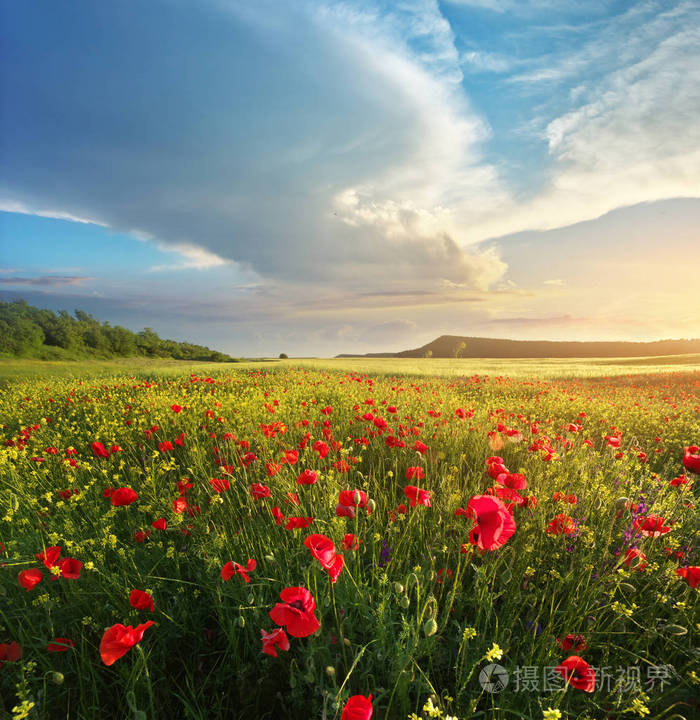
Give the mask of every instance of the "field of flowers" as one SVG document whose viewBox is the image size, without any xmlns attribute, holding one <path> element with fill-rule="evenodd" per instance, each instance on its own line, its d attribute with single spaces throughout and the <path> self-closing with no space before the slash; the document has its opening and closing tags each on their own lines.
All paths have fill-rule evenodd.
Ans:
<svg viewBox="0 0 700 720">
<path fill-rule="evenodd" d="M 289 365 L 274 368 L 222 369 L 210 376 L 136 371 L 101 377 L 14 378 L 0 390 L 0 717 L 22 718 L 341 718 L 345 720 L 441 718 L 646 718 L 664 720 L 699 717 L 697 480 L 700 469 L 700 373 L 675 371 L 613 378 L 544 378 L 394 376 Z"/>
</svg>

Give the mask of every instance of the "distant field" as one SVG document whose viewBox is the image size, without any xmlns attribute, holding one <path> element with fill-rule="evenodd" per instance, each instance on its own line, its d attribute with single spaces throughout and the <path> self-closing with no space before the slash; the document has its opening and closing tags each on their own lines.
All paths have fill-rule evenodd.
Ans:
<svg viewBox="0 0 700 720">
<path fill-rule="evenodd" d="M 264 367 L 304 367 L 317 370 L 345 370 L 385 375 L 392 374 L 450 377 L 478 375 L 505 376 L 516 378 L 535 376 L 542 378 L 573 377 L 608 377 L 629 374 L 644 374 L 660 372 L 700 372 L 700 354 L 683 355 L 639 358 L 564 359 L 460 359 L 334 358 L 323 359 L 315 358 L 249 360 L 235 363 L 193 363 L 177 360 L 138 358 L 74 361 L 44 361 L 32 359 L 0 359 L 0 382 L 21 378 L 56 377 L 110 376 L 119 373 L 129 372 L 139 376 L 152 374 L 170 376 L 191 373 L 202 375 Z"/>
</svg>

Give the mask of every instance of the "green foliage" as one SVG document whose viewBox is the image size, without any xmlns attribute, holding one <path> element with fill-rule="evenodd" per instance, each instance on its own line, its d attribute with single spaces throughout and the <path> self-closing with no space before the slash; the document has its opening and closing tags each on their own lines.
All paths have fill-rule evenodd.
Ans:
<svg viewBox="0 0 700 720">
<path fill-rule="evenodd" d="M 64 310 L 56 314 L 49 310 L 37 308 L 21 301 L 0 303 L 0 354 L 18 357 L 49 359 L 63 359 L 89 357 L 104 358 L 142 356 L 197 361 L 224 362 L 233 360 L 228 355 L 194 344 L 161 339 L 150 327 L 136 334 L 121 326 L 112 326 L 107 322 L 102 323 L 84 311 L 76 310 L 74 318 Z"/>
<path fill-rule="evenodd" d="M 695 564 L 697 488 L 668 485 L 681 471 L 682 448 L 700 439 L 698 372 L 545 380 L 541 377 L 370 376 L 313 365 L 174 371 L 171 363 L 143 359 L 112 376 L 84 367 L 79 377 L 19 378 L 4 387 L 0 401 L 0 643 L 19 642 L 24 656 L 0 668 L 0 717 L 24 703 L 40 718 L 202 718 L 337 718 L 348 695 L 373 693 L 374 720 L 440 717 L 540 720 L 549 706 L 567 720 L 646 717 L 650 720 L 690 719 L 697 674 L 698 591 L 675 573 L 680 564 Z M 486 474 L 485 459 L 494 453 L 527 478 L 525 494 L 539 498 L 536 507 L 515 507 L 516 533 L 499 551 L 482 553 L 467 543 L 472 521 L 454 513 L 495 482 Z M 551 668 L 573 653 L 618 677 L 618 668 L 639 667 L 644 693 L 611 684 L 590 694 L 577 689 L 515 692 L 515 667 Z M 308 587 L 316 601 L 320 630 L 308 638 L 290 638 L 291 648 L 274 658 L 261 654 L 260 629 L 273 630 L 269 612 L 288 586 Z M 671 521 L 668 535 L 634 539 L 649 561 L 644 571 L 626 567 L 621 549 L 634 518 L 626 497 Z M 335 585 L 302 543 L 311 531 L 328 535 L 339 550 L 346 532 L 362 540 L 357 550 L 343 550 L 345 565 Z M 109 668 L 101 662 L 98 648 L 105 628 L 117 623 L 132 625 L 155 620 L 141 642 Z M 80 578 L 53 580 L 34 555 L 55 544 L 84 564 Z M 511 685 L 499 695 L 487 695 L 477 681 L 481 669 L 494 659 L 511 673 Z M 339 491 L 358 488 L 370 495 L 372 512 L 361 509 L 354 519 L 335 517 Z M 431 504 L 393 514 L 409 481 L 432 492 Z M 547 522 L 563 511 L 580 520 L 576 537 L 547 535 Z M 286 530 L 271 519 L 273 503 L 287 515 L 315 517 L 308 530 Z M 238 575 L 224 583 L 219 572 L 229 560 L 245 565 L 249 557 L 258 561 L 248 584 Z M 360 418 L 367 411 L 385 418 L 406 447 L 390 447 L 373 422 Z M 129 485 L 140 497 L 129 507 L 113 507 L 104 490 Z M 488 435 L 501 422 L 522 431 L 522 441 L 503 434 L 501 450 L 494 451 Z M 649 666 L 673 666 L 672 681 L 651 688 L 645 685 Z M 155 611 L 133 609 L 127 597 L 135 587 L 153 594 Z M 19 571 L 39 567 L 44 579 L 29 593 L 16 582 Z M 582 633 L 589 648 L 563 652 L 555 638 Z M 339 444 L 322 460 L 312 446 L 326 436 L 324 422 Z M 286 463 L 270 478 L 266 464 L 301 446 L 296 464 Z M 72 638 L 76 647 L 64 653 L 48 653 L 45 646 L 56 637 Z M 547 461 L 529 446 L 546 436 L 557 453 Z M 193 514 L 174 512 L 183 477 L 191 483 L 184 496 Z M 622 434 L 621 457 L 603 440 L 614 425 Z M 296 475 L 308 467 L 320 475 L 315 485 L 298 485 Z M 105 458 L 92 454 L 92 441 L 122 448 Z M 271 498 L 254 501 L 250 484 L 270 485 Z M 408 467 L 422 466 L 426 478 L 406 481 Z M 209 480 L 226 477 L 231 488 L 217 494 Z M 555 491 L 578 496 L 576 504 L 553 499 Z M 466 421 L 454 415 L 457 407 L 474 411 Z M 166 531 L 150 525 L 159 517 L 168 519 Z M 424 455 L 413 447 L 417 438 L 429 446 Z M 289 493 L 298 493 L 299 507 L 287 502 Z M 259 460 L 241 462 L 248 448 Z M 164 447 L 182 434 L 183 446 Z"/>
</svg>

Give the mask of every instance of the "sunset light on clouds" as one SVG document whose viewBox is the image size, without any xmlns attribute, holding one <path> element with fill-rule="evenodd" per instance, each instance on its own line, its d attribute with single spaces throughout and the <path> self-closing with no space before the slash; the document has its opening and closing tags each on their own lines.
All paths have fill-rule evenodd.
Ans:
<svg viewBox="0 0 700 720">
<path fill-rule="evenodd" d="M 1 49 L 0 300 L 24 299 L 43 308 L 83 310 L 135 330 L 150 325 L 162 336 L 202 343 L 235 355 L 308 355 L 403 350 L 447 334 L 523 339 L 644 340 L 700 337 L 700 122 L 700 3 L 694 0 L 573 2 L 497 0 L 312 2 L 208 0 L 100 3 L 29 1 L 3 4 Z"/>
</svg>

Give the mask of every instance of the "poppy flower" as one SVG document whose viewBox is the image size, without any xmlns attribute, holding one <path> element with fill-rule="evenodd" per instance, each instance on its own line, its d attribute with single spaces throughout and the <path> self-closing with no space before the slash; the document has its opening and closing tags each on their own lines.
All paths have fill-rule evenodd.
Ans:
<svg viewBox="0 0 700 720">
<path fill-rule="evenodd" d="M 45 566 L 49 569 L 57 564 L 61 551 L 61 546 L 52 546 L 35 555 L 36 558 L 42 561 Z"/>
<path fill-rule="evenodd" d="M 579 651 L 585 651 L 588 647 L 585 637 L 579 634 L 576 635 L 572 634 L 568 634 L 562 639 L 557 638 L 557 642 L 564 651 L 568 651 L 572 649 Z"/>
<path fill-rule="evenodd" d="M 230 483 L 227 479 L 213 478 L 209 480 L 211 488 L 217 493 L 227 492 L 230 488 Z"/>
<path fill-rule="evenodd" d="M 182 408 L 181 406 L 177 404 L 173 404 L 172 406 L 171 404 L 171 410 L 175 413 L 177 414 L 181 412 Z"/>
<path fill-rule="evenodd" d="M 147 609 L 153 612 L 154 610 L 154 604 L 152 596 L 147 592 L 136 589 L 131 591 L 129 598 L 129 602 L 132 607 L 138 610 L 143 610 Z"/>
<path fill-rule="evenodd" d="M 269 633 L 262 629 L 261 631 L 262 646 L 263 644 L 262 652 L 273 657 L 278 657 L 277 650 L 278 648 L 283 651 L 288 651 L 290 647 L 289 640 L 285 632 L 282 628 L 277 628 Z"/>
<path fill-rule="evenodd" d="M 0 669 L 2 666 L 3 662 L 15 662 L 21 658 L 22 654 L 21 646 L 16 641 L 8 643 L 0 643 Z"/>
<path fill-rule="evenodd" d="M 410 467 L 407 469 L 405 477 L 410 480 L 414 479 L 419 480 L 423 479 L 425 477 L 425 473 L 422 467 L 418 466 Z"/>
<path fill-rule="evenodd" d="M 570 516 L 563 514 L 558 514 L 549 523 L 545 531 L 548 534 L 554 535 L 569 534 L 573 533 L 576 529 L 573 520 Z"/>
<path fill-rule="evenodd" d="M 297 450 L 292 449 L 290 450 L 286 450 L 284 454 L 284 462 L 291 465 L 295 465 L 298 461 L 299 453 Z"/>
<path fill-rule="evenodd" d="M 689 478 L 682 474 L 681 475 L 671 480 L 669 483 L 670 486 L 673 487 L 685 486 L 691 482 Z"/>
<path fill-rule="evenodd" d="M 110 454 L 109 452 L 102 443 L 96 441 L 91 444 L 92 453 L 96 457 L 105 458 L 109 458 Z"/>
<path fill-rule="evenodd" d="M 161 517 L 152 523 L 152 527 L 158 530 L 164 531 L 167 527 L 167 521 L 165 518 Z"/>
<path fill-rule="evenodd" d="M 670 531 L 670 527 L 665 526 L 665 519 L 658 515 L 652 514 L 653 515 L 643 516 L 635 519 L 634 523 L 635 529 L 639 530 L 644 537 L 658 537 L 669 532 Z"/>
<path fill-rule="evenodd" d="M 43 578 L 43 576 L 40 570 L 35 568 L 24 570 L 19 572 L 18 577 L 18 583 L 28 592 L 32 590 Z"/>
<path fill-rule="evenodd" d="M 683 578 L 687 581 L 691 588 L 697 588 L 700 583 L 700 566 L 687 566 L 689 567 L 675 569 L 676 575 Z"/>
<path fill-rule="evenodd" d="M 527 486 L 527 482 L 525 476 L 519 473 L 505 473 L 499 475 L 495 478 L 496 482 L 505 487 L 515 490 L 525 489 Z"/>
<path fill-rule="evenodd" d="M 555 671 L 560 674 L 569 685 L 589 693 L 594 692 L 596 679 L 595 670 L 584 660 L 580 656 L 572 655 L 555 668 Z"/>
<path fill-rule="evenodd" d="M 414 445 L 413 448 L 419 453 L 423 455 L 425 454 L 428 449 L 428 446 L 422 442 L 417 440 Z"/>
<path fill-rule="evenodd" d="M 692 445 L 684 448 L 683 465 L 687 470 L 696 474 L 700 474 L 700 447 Z"/>
<path fill-rule="evenodd" d="M 306 469 L 297 477 L 297 483 L 301 485 L 311 485 L 316 483 L 318 479 L 318 474 L 312 470 Z"/>
<path fill-rule="evenodd" d="M 111 502 L 113 506 L 128 506 L 138 499 L 138 495 L 134 490 L 129 487 L 122 487 L 114 490 L 111 495 Z"/>
<path fill-rule="evenodd" d="M 404 489 L 404 493 L 410 502 L 410 506 L 414 507 L 417 505 L 423 505 L 427 507 L 431 507 L 431 495 L 430 491 L 420 489 L 414 486 L 406 486 Z"/>
<path fill-rule="evenodd" d="M 329 449 L 328 445 L 324 442 L 319 440 L 315 442 L 313 446 L 313 450 L 317 452 L 320 459 L 324 459 L 328 455 Z"/>
<path fill-rule="evenodd" d="M 75 558 L 63 558 L 58 562 L 58 566 L 61 572 L 61 576 L 67 579 L 79 579 L 83 563 Z"/>
<path fill-rule="evenodd" d="M 269 487 L 265 486 L 260 483 L 254 483 L 250 485 L 251 489 L 251 493 L 254 500 L 263 499 L 269 497 L 271 493 Z"/>
<path fill-rule="evenodd" d="M 356 551 L 359 547 L 360 541 L 353 533 L 345 534 L 342 544 L 343 549 Z"/>
<path fill-rule="evenodd" d="M 341 720 L 370 720 L 373 713 L 371 693 L 369 696 L 355 695 L 349 698 L 342 711 Z"/>
<path fill-rule="evenodd" d="M 74 641 L 68 638 L 58 637 L 51 642 L 47 644 L 46 650 L 49 652 L 65 652 L 74 647 L 75 645 Z"/>
<path fill-rule="evenodd" d="M 354 506 L 348 506 L 338 503 L 336 507 L 336 515 L 339 517 L 346 517 L 353 520 L 356 516 L 356 510 Z"/>
<path fill-rule="evenodd" d="M 334 545 L 331 539 L 321 534 L 312 534 L 305 539 L 304 544 L 310 551 L 312 556 L 319 561 L 322 567 L 327 570 L 330 576 L 332 583 L 335 583 L 342 570 L 344 563 L 344 556 L 337 553 Z"/>
<path fill-rule="evenodd" d="M 234 563 L 230 561 L 224 565 L 221 571 L 221 576 L 224 581 L 230 580 L 235 574 L 239 574 L 246 584 L 250 582 L 249 573 L 253 572 L 257 566 L 257 562 L 253 559 L 249 559 L 247 562 L 245 567 L 237 563 Z"/>
<path fill-rule="evenodd" d="M 362 508 L 366 508 L 369 498 L 368 494 L 364 491 L 357 489 L 353 490 L 340 491 L 339 495 L 339 504 L 347 506 L 356 506 Z"/>
<path fill-rule="evenodd" d="M 274 506 L 272 509 L 272 513 L 276 524 L 281 525 L 284 521 L 284 515 L 278 506 Z"/>
<path fill-rule="evenodd" d="M 187 506 L 187 500 L 183 497 L 179 497 L 172 501 L 172 505 L 173 511 L 177 514 L 181 514 L 186 510 Z"/>
<path fill-rule="evenodd" d="M 306 637 L 314 633 L 320 628 L 320 624 L 314 613 L 316 605 L 315 600 L 309 591 L 302 587 L 289 587 L 281 590 L 280 597 L 283 602 L 278 602 L 269 613 L 270 617 L 277 625 L 286 627 L 288 633 L 294 637 Z"/>
<path fill-rule="evenodd" d="M 313 517 L 289 517 L 287 522 L 285 525 L 285 530 L 303 529 L 309 526 L 313 521 Z"/>
<path fill-rule="evenodd" d="M 632 568 L 641 571 L 643 571 L 647 565 L 647 559 L 645 554 L 637 548 L 629 548 L 626 552 L 624 561 L 628 568 Z"/>
<path fill-rule="evenodd" d="M 122 657 L 133 647 L 140 642 L 143 637 L 145 631 L 151 626 L 155 624 L 154 621 L 148 621 L 135 627 L 116 624 L 106 630 L 100 642 L 100 656 L 105 665 L 110 666 L 115 662 Z"/>
<path fill-rule="evenodd" d="M 487 495 L 478 495 L 471 498 L 468 504 L 467 511 L 476 521 L 470 533 L 469 542 L 483 550 L 493 551 L 501 547 L 512 537 L 516 529 L 515 521 L 505 505 L 500 499 Z"/>
</svg>

